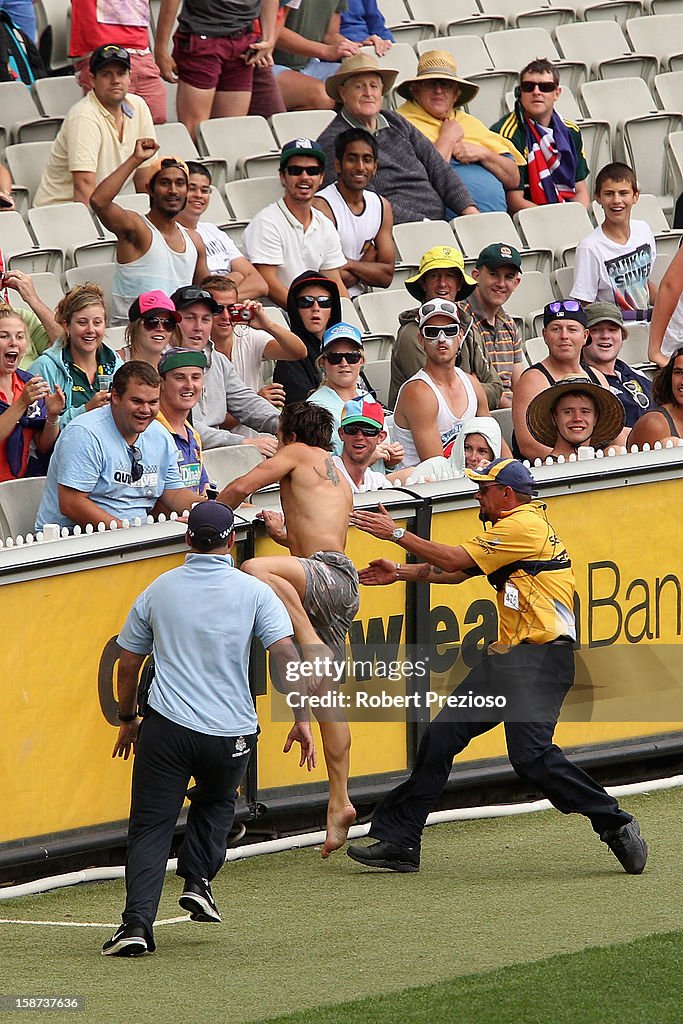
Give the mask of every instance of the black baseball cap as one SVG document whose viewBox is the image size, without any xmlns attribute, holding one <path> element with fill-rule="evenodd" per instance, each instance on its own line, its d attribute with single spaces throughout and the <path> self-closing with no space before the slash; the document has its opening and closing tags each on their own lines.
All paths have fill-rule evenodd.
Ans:
<svg viewBox="0 0 683 1024">
<path fill-rule="evenodd" d="M 111 44 L 104 44 L 95 49 L 91 55 L 89 68 L 91 73 L 95 74 L 105 66 L 111 63 L 122 63 L 129 71 L 131 68 L 131 59 L 128 50 L 117 44 L 109 43 Z"/>
<path fill-rule="evenodd" d="M 217 303 L 209 291 L 193 285 L 179 287 L 170 297 L 175 306 L 176 310 L 180 311 L 188 307 L 197 303 L 202 303 L 206 305 L 214 316 L 220 314 L 225 307 L 221 304 Z"/>
<path fill-rule="evenodd" d="M 208 549 L 227 539 L 233 530 L 234 522 L 233 511 L 229 506 L 214 500 L 206 500 L 195 505 L 190 512 L 187 525 L 187 533 L 195 547 Z"/>
</svg>

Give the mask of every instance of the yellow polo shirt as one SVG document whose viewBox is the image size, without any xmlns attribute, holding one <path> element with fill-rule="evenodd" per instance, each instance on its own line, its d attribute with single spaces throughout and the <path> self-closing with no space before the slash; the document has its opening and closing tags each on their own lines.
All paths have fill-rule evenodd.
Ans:
<svg viewBox="0 0 683 1024">
<path fill-rule="evenodd" d="M 152 116 L 146 102 L 137 95 L 127 94 L 123 103 L 123 133 L 120 141 L 113 115 L 102 106 L 92 90 L 70 109 L 55 140 L 33 204 L 38 207 L 74 201 L 72 172 L 95 172 L 97 184 L 120 166 L 133 153 L 137 138 L 156 137 Z"/>
<path fill-rule="evenodd" d="M 562 636 L 577 637 L 573 608 L 575 582 L 570 560 L 563 544 L 546 517 L 546 506 L 541 501 L 532 501 L 502 514 L 498 522 L 461 545 L 496 589 L 499 618 L 499 645 L 510 646 L 526 641 L 537 644 L 545 643 Z"/>
</svg>

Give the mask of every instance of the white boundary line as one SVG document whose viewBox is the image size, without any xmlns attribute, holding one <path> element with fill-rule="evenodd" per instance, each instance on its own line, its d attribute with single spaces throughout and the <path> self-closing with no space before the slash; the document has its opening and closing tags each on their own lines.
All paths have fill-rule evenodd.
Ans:
<svg viewBox="0 0 683 1024">
<path fill-rule="evenodd" d="M 81 922 L 49 921 L 14 919 L 0 919 L 0 924 L 21 925 L 49 926 L 68 927 L 91 928 L 115 928 L 119 926 L 120 922 L 101 923 L 99 922 Z M 189 916 L 183 916 L 174 918 L 154 921 L 155 927 L 186 922 L 191 920 Z"/>
</svg>

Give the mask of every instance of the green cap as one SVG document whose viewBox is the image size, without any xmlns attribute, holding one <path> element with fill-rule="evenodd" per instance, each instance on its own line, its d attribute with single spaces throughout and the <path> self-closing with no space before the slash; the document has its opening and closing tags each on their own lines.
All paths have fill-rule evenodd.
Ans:
<svg viewBox="0 0 683 1024">
<path fill-rule="evenodd" d="M 480 252 L 476 263 L 476 267 L 486 266 L 488 269 L 493 270 L 506 266 L 511 266 L 521 273 L 521 256 L 517 249 L 505 243 L 494 243 L 487 246 Z"/>
<path fill-rule="evenodd" d="M 596 324 L 605 321 L 624 327 L 624 321 L 622 313 L 618 306 L 613 303 L 605 301 L 601 301 L 591 303 L 585 307 L 585 311 L 587 320 L 587 325 L 589 329 Z"/>
<path fill-rule="evenodd" d="M 205 354 L 201 351 L 178 348 L 171 348 L 162 355 L 158 368 L 158 372 L 162 375 L 171 370 L 184 367 L 192 366 L 206 369 L 207 365 L 207 360 Z"/>
</svg>

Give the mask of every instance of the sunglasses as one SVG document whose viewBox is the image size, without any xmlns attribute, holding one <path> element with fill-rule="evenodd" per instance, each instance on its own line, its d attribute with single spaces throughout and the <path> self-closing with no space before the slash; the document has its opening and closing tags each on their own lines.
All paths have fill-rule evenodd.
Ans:
<svg viewBox="0 0 683 1024">
<path fill-rule="evenodd" d="M 332 365 L 340 365 L 344 359 L 350 365 L 354 365 L 360 362 L 362 355 L 361 351 L 355 350 L 357 351 L 345 352 L 323 353 L 323 357 Z"/>
<path fill-rule="evenodd" d="M 449 340 L 455 338 L 460 332 L 460 324 L 454 324 L 446 326 L 435 326 L 426 325 L 421 329 L 421 333 L 424 339 L 430 341 L 438 341 L 442 336 Z"/>
<path fill-rule="evenodd" d="M 173 331 L 176 325 L 176 321 L 172 318 L 150 317 L 148 318 L 142 318 L 142 324 L 144 329 L 151 332 L 162 327 L 165 331 L 169 332 Z"/>
<path fill-rule="evenodd" d="M 555 314 L 561 311 L 568 312 L 577 312 L 583 308 L 579 300 L 569 299 L 549 303 L 546 308 L 549 312 Z"/>
<path fill-rule="evenodd" d="M 320 309 L 328 309 L 332 307 L 332 296 L 327 295 L 325 296 L 299 295 L 296 299 L 296 305 L 298 309 L 309 309 L 316 303 Z"/>
<path fill-rule="evenodd" d="M 376 437 L 381 433 L 380 428 L 358 424 L 351 424 L 353 425 L 346 426 L 342 425 L 342 431 L 345 435 L 352 436 L 356 436 L 360 433 L 365 437 Z"/>
<path fill-rule="evenodd" d="M 142 461 L 142 454 L 140 450 L 137 446 L 128 446 L 128 449 L 131 456 L 131 478 L 133 483 L 138 482 L 144 474 L 144 467 Z"/>
<path fill-rule="evenodd" d="M 323 173 L 323 169 L 320 165 L 314 166 L 316 167 L 289 164 L 284 168 L 284 172 L 289 176 L 299 177 L 304 174 L 311 177 L 320 175 Z"/>
<path fill-rule="evenodd" d="M 534 92 L 536 88 L 542 93 L 548 94 L 557 90 L 558 86 L 553 82 L 538 82 L 526 81 L 521 83 L 519 87 L 521 92 L 529 94 Z"/>
</svg>

